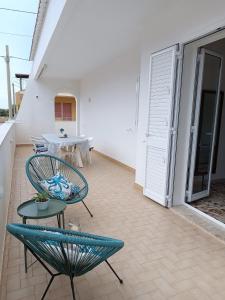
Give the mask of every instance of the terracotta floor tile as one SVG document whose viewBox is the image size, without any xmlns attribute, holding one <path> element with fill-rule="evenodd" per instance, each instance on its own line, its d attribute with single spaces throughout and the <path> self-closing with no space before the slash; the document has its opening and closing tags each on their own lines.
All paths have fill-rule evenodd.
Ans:
<svg viewBox="0 0 225 300">
<path fill-rule="evenodd" d="M 90 218 L 84 207 L 80 204 L 70 206 L 65 212 L 66 222 L 79 222 L 83 231 L 124 239 L 125 247 L 121 251 L 110 259 L 111 264 L 123 279 L 125 284 L 120 285 L 117 279 L 107 266 L 103 264 L 87 274 L 74 280 L 76 289 L 77 300 L 129 300 L 133 299 L 142 300 L 182 300 L 189 299 L 220 300 L 225 299 L 225 245 L 173 213 L 171 210 L 165 209 L 142 195 L 140 191 L 134 187 L 134 174 L 94 153 L 92 165 L 84 167 L 81 171 L 86 177 L 89 183 L 90 190 L 86 202 L 94 215 L 94 218 Z M 23 248 L 22 244 L 7 233 L 3 267 L 1 294 L 1 300 L 39 300 L 49 280 L 49 276 L 39 263 L 35 263 L 29 270 L 27 274 L 24 273 Z M 17 147 L 16 152 L 12 184 L 11 200 L 9 209 L 8 222 L 22 222 L 16 211 L 18 205 L 32 196 L 33 190 L 26 177 L 24 167 L 26 159 L 32 154 L 31 147 Z M 57 278 L 47 294 L 46 300 L 72 300 L 69 279 L 63 276 Z M 56 218 L 37 221 L 36 223 L 51 226 L 56 226 Z M 33 261 L 29 254 L 29 262 Z M 29 224 L 35 224 L 32 220 Z"/>
</svg>

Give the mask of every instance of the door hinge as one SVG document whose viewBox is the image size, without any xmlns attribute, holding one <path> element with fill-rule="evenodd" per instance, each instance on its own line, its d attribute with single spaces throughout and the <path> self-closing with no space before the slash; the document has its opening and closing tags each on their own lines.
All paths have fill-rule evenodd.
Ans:
<svg viewBox="0 0 225 300">
<path fill-rule="evenodd" d="M 171 129 L 170 127 L 170 133 L 171 135 L 175 135 L 177 131 L 173 126 Z"/>
<path fill-rule="evenodd" d="M 186 190 L 185 194 L 186 200 L 189 199 L 190 195 L 191 194 L 189 190 Z"/>
<path fill-rule="evenodd" d="M 196 126 L 194 125 L 195 126 L 191 126 L 191 133 L 194 133 L 196 129 Z"/>
<path fill-rule="evenodd" d="M 172 205 L 172 200 L 171 196 L 167 195 L 166 198 L 166 207 L 171 207 Z"/>
<path fill-rule="evenodd" d="M 176 58 L 181 59 L 182 59 L 182 52 L 181 51 L 177 51 L 175 54 Z"/>
<path fill-rule="evenodd" d="M 197 56 L 197 62 L 200 62 L 201 58 L 202 58 L 203 54 L 199 52 Z"/>
</svg>

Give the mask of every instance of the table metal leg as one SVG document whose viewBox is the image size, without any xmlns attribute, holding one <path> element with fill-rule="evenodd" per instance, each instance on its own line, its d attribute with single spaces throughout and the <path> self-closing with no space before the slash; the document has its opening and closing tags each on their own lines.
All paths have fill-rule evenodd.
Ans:
<svg viewBox="0 0 225 300">
<path fill-rule="evenodd" d="M 62 224 L 64 230 L 65 228 L 65 224 L 64 211 L 62 211 Z"/>
<path fill-rule="evenodd" d="M 24 247 L 24 257 L 25 269 L 25 273 L 27 273 L 28 266 L 27 265 L 27 248 L 25 244 Z M 23 224 L 26 224 L 26 218 L 24 217 L 22 218 Z"/>
<path fill-rule="evenodd" d="M 61 228 L 61 221 L 60 214 L 57 214 L 57 215 L 58 228 Z"/>
<path fill-rule="evenodd" d="M 65 223 L 64 212 L 59 212 L 61 213 L 57 214 L 57 219 L 58 227 L 61 228 L 65 229 Z"/>
</svg>

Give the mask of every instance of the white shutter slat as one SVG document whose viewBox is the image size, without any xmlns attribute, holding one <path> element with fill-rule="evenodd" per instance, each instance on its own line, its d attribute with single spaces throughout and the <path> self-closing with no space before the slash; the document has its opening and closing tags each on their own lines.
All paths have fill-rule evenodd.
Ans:
<svg viewBox="0 0 225 300">
<path fill-rule="evenodd" d="M 176 67 L 175 69 L 176 61 L 176 45 L 167 49 L 154 54 L 151 57 L 150 76 L 148 122 L 147 133 L 146 166 L 145 183 L 144 194 L 152 199 L 165 206 L 166 204 L 166 200 L 168 183 L 170 155 L 170 141 L 171 137 L 170 132 L 173 114 L 174 96 L 174 82 L 176 74 Z"/>
</svg>

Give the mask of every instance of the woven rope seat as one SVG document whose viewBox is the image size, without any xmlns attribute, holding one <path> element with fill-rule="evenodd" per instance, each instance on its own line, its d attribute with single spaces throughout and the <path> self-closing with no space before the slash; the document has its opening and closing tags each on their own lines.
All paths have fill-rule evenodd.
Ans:
<svg viewBox="0 0 225 300">
<path fill-rule="evenodd" d="M 57 198 L 55 195 L 54 197 L 43 188 L 40 181 L 47 180 L 59 173 L 62 175 L 70 182 L 80 190 L 76 193 L 72 194 L 70 198 L 65 200 L 59 199 L 59 200 L 63 201 L 67 204 L 72 204 L 82 202 L 85 207 L 89 213 L 92 218 L 93 216 L 84 201 L 88 193 L 88 184 L 85 178 L 80 171 L 75 168 L 65 161 L 57 157 L 51 155 L 45 154 L 39 154 L 32 156 L 27 160 L 26 165 L 26 173 L 29 180 L 38 193 L 48 193 L 49 198 Z"/>
<path fill-rule="evenodd" d="M 73 295 L 73 299 L 75 299 L 75 294 L 73 282 L 73 278 L 80 276 L 90 271 L 101 263 L 105 261 L 122 284 L 122 281 L 107 260 L 111 256 L 121 249 L 124 245 L 123 241 L 107 237 L 99 236 L 87 233 L 61 229 L 53 227 L 48 227 L 35 225 L 15 224 L 8 224 L 7 229 L 11 234 L 21 241 L 51 275 L 51 279 L 42 298 L 43 300 L 55 276 L 63 274 L 69 276 L 71 281 L 71 286 Z M 45 263 L 54 268 L 58 273 L 54 274 Z"/>
</svg>

